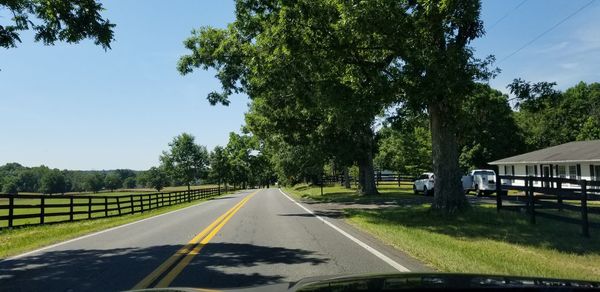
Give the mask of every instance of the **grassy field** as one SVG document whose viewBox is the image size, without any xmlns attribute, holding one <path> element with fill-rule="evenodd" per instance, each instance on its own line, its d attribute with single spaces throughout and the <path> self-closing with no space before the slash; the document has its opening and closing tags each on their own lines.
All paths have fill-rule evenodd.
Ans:
<svg viewBox="0 0 600 292">
<path fill-rule="evenodd" d="M 591 229 L 592 238 L 582 238 L 580 226 L 542 218 L 538 218 L 536 225 L 529 224 L 527 215 L 508 211 L 497 213 L 494 205 L 474 205 L 470 211 L 455 217 L 446 217 L 429 212 L 429 204 L 404 204 L 402 200 L 397 200 L 398 207 L 371 209 L 346 209 L 345 213 L 347 222 L 418 259 L 437 270 L 447 272 L 500 274 L 600 280 L 600 229 Z M 406 198 L 415 197 L 403 189 L 390 189 L 372 199 L 362 199 L 351 190 L 335 187 L 325 188 L 325 194 L 322 198 L 318 187 L 299 186 L 285 190 L 297 197 L 325 202 L 366 202 L 384 197 Z M 600 216 L 590 214 L 590 219 L 595 222 L 600 222 Z M 577 213 L 563 211 L 562 213 L 577 218 Z"/>
<path fill-rule="evenodd" d="M 76 222 L 16 228 L 12 229 L 0 229 L 0 259 L 4 258 L 73 238 L 87 234 L 143 219 L 196 204 L 202 201 L 197 200 L 190 203 L 186 203 L 165 207 L 148 212 L 109 218 L 90 220 L 85 220 Z"/>
<path fill-rule="evenodd" d="M 104 210 L 104 197 L 112 197 L 135 194 L 155 193 L 157 190 L 147 189 L 134 189 L 130 190 L 119 190 L 112 192 L 74 194 L 72 195 L 92 196 L 97 198 L 92 200 L 92 204 L 101 204 L 92 206 L 92 211 L 97 210 Z M 59 199 L 60 195 L 48 195 L 53 200 L 46 200 L 46 204 L 61 205 L 70 204 L 69 198 Z M 14 203 L 17 205 L 39 205 L 42 199 L 17 198 Z M 40 214 L 40 208 L 22 208 L 14 210 L 14 215 L 20 215 L 28 214 L 33 215 Z M 22 219 L 15 219 L 14 225 L 35 224 L 40 222 L 40 218 L 24 218 Z M 47 206 L 44 211 L 48 214 L 53 213 L 69 212 L 69 207 L 62 206 L 56 207 L 51 207 Z M 68 220 L 70 216 L 48 216 L 45 220 L 46 223 L 56 222 Z M 185 186 L 181 187 L 170 187 L 166 188 L 161 192 L 185 191 L 188 187 Z M 116 198 L 108 198 L 108 208 L 117 208 L 117 203 Z M 73 208 L 75 212 L 88 212 L 88 206 L 77 206 Z M 89 199 L 83 198 L 77 198 L 73 200 L 75 204 L 87 204 Z M 193 186 L 192 189 L 198 189 L 213 188 L 217 185 L 205 185 L 201 186 Z M 78 214 L 74 216 L 75 220 L 88 218 L 88 214 Z M 103 212 L 92 213 L 92 218 L 105 217 Z M 9 204 L 8 199 L 0 199 L 0 206 L 4 206 Z M 8 209 L 0 209 L 0 216 L 4 216 L 8 215 Z M 5 220 L 0 220 L 0 227 L 6 227 L 9 223 Z M 117 215 L 118 211 L 109 211 L 107 215 Z M 130 205 L 126 202 L 120 206 L 124 208 Z M 139 206 L 134 208 L 135 211 L 140 210 Z"/>
</svg>

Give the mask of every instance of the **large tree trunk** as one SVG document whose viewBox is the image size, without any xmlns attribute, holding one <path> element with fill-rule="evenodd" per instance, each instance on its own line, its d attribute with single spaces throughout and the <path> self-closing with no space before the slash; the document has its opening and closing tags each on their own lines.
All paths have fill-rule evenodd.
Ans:
<svg viewBox="0 0 600 292">
<path fill-rule="evenodd" d="M 361 166 L 359 162 L 359 165 L 358 180 L 358 186 L 359 190 L 363 188 L 362 187 L 365 183 L 365 174 L 364 167 Z"/>
<path fill-rule="evenodd" d="M 360 195 L 377 195 L 378 193 L 375 180 L 373 159 L 373 155 L 369 151 L 368 155 L 363 159 L 359 160 L 359 175 L 360 179 L 359 183 Z"/>
<path fill-rule="evenodd" d="M 432 140 L 433 171 L 435 175 L 434 182 L 434 201 L 431 208 L 447 213 L 453 213 L 466 209 L 469 205 L 465 195 L 462 189 L 461 176 L 458 160 L 459 155 L 455 124 L 451 118 L 452 114 L 447 112 L 447 108 L 439 104 L 429 106 Z"/>
<path fill-rule="evenodd" d="M 350 177 L 349 173 L 349 169 L 348 167 L 344 167 L 343 172 L 344 187 L 348 189 L 352 188 L 351 187 Z"/>
<path fill-rule="evenodd" d="M 365 129 L 365 133 L 363 134 L 364 140 L 364 144 L 362 148 L 364 152 L 358 160 L 359 172 L 359 191 L 361 195 L 378 195 L 375 179 L 373 157 L 373 132 L 370 127 Z"/>
</svg>

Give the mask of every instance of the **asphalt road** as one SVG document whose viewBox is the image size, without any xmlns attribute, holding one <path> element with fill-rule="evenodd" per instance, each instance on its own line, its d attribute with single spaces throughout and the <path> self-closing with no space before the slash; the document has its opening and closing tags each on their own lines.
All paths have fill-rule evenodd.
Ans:
<svg viewBox="0 0 600 292">
<path fill-rule="evenodd" d="M 306 206 L 302 207 L 277 189 L 264 189 L 247 191 L 225 196 L 183 209 L 154 217 L 67 242 L 28 254 L 0 262 L 0 291 L 118 291 L 136 288 L 150 288 L 159 286 L 215 288 L 229 288 L 295 281 L 308 277 L 328 275 L 377 273 L 427 270 L 422 265 L 347 225 L 340 219 L 315 216 Z"/>
</svg>

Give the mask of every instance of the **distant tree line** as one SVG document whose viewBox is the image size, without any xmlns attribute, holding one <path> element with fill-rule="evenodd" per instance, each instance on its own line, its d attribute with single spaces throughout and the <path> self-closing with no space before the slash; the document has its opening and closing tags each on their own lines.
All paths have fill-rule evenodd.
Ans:
<svg viewBox="0 0 600 292">
<path fill-rule="evenodd" d="M 8 163 L 0 167 L 0 192 L 9 194 L 28 193 L 59 194 L 70 192 L 87 192 L 114 191 L 118 189 L 134 189 L 140 187 L 152 188 L 159 191 L 168 186 L 187 186 L 189 190 L 192 185 L 209 184 L 216 184 L 220 186 L 251 187 L 267 186 L 273 184 L 276 179 L 271 167 L 267 152 L 262 143 L 254 135 L 230 133 L 229 141 L 225 147 L 218 146 L 211 152 L 207 151 L 206 147 L 195 143 L 195 137 L 187 133 L 183 133 L 173 139 L 169 145 L 169 149 L 159 156 L 160 164 L 145 171 L 138 171 L 127 169 L 96 171 L 64 170 L 52 169 L 46 166 L 32 167 L 26 167 L 16 163 Z"/>
<path fill-rule="evenodd" d="M 98 192 L 102 190 L 108 190 L 112 191 L 123 188 L 134 188 L 138 185 L 137 180 L 142 172 L 126 169 L 121 169 L 105 171 L 89 171 L 52 169 L 46 166 L 32 167 L 26 167 L 16 163 L 8 163 L 0 167 L 0 189 L 2 193 L 15 194 L 22 192 L 40 193 L 49 194 L 56 194 L 70 192 Z"/>
</svg>

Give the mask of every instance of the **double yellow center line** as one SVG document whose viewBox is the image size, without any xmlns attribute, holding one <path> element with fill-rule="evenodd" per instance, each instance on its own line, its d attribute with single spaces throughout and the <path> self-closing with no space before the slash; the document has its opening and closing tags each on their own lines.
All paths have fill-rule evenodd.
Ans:
<svg viewBox="0 0 600 292">
<path fill-rule="evenodd" d="M 244 204 L 259 191 L 255 191 L 243 199 L 233 207 L 223 214 L 193 238 L 183 247 L 165 261 L 151 273 L 131 289 L 142 289 L 150 287 L 154 283 L 164 274 L 167 274 L 154 286 L 157 288 L 164 288 L 169 286 L 172 282 L 201 250 L 220 230 L 233 216 L 237 212 L 242 208 Z"/>
</svg>

